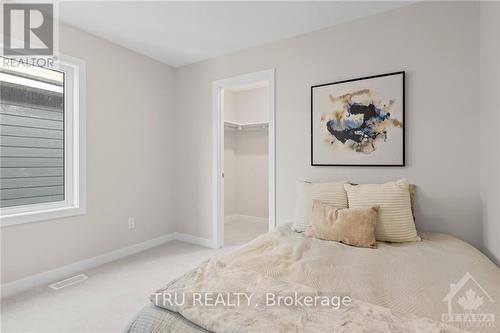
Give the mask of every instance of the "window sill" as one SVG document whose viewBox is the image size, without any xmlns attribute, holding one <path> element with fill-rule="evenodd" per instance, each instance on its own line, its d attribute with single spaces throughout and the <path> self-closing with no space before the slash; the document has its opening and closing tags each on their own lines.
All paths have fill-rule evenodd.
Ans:
<svg viewBox="0 0 500 333">
<path fill-rule="evenodd" d="M 65 202 L 59 203 L 41 204 L 37 205 L 23 206 L 22 209 L 16 208 L 5 208 L 1 210 L 0 227 L 6 227 L 21 224 L 38 222 L 86 214 L 86 208 L 81 206 L 76 206 Z"/>
</svg>

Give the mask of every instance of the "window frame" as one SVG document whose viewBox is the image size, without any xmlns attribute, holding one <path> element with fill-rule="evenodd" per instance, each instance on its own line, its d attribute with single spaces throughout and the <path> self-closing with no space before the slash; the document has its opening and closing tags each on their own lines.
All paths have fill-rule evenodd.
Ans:
<svg viewBox="0 0 500 333">
<path fill-rule="evenodd" d="M 20 224 L 38 222 L 85 214 L 86 210 L 86 77 L 85 62 L 80 59 L 58 53 L 58 58 L 51 69 L 60 71 L 65 74 L 64 95 L 64 201 L 33 204 L 0 208 L 0 226 L 3 227 Z"/>
</svg>

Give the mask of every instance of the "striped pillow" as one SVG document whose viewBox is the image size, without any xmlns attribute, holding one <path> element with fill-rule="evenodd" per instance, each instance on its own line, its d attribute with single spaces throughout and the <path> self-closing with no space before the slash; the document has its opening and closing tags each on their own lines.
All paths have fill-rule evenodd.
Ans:
<svg viewBox="0 0 500 333">
<path fill-rule="evenodd" d="M 409 187 L 409 183 L 405 180 L 399 180 L 395 182 L 390 182 L 383 184 L 366 184 L 358 185 L 344 184 L 348 196 L 349 208 L 380 206 L 376 226 L 376 239 L 380 241 L 399 242 L 421 241 L 417 233 L 412 213 Z"/>
<path fill-rule="evenodd" d="M 347 195 L 343 185 L 347 183 L 346 181 L 339 182 L 319 183 L 314 183 L 302 181 L 297 182 L 297 190 L 298 190 L 296 202 L 295 211 L 292 229 L 298 232 L 304 232 L 311 224 L 313 201 L 318 200 L 322 202 L 327 203 L 337 208 L 347 208 Z"/>
</svg>

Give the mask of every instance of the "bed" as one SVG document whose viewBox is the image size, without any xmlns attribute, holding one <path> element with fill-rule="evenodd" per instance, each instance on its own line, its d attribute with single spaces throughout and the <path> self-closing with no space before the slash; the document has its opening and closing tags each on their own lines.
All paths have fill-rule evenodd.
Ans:
<svg viewBox="0 0 500 333">
<path fill-rule="evenodd" d="M 255 277 L 259 284 L 272 288 L 309 290 L 347 295 L 367 307 L 359 320 L 368 322 L 373 313 L 385 313 L 383 322 L 373 321 L 369 330 L 355 319 L 343 317 L 338 329 L 328 330 L 332 332 L 358 332 L 362 331 L 399 332 L 459 332 L 463 331 L 482 332 L 500 332 L 500 269 L 479 251 L 470 245 L 449 235 L 432 233 L 419 233 L 422 238 L 422 242 L 400 243 L 379 242 L 376 249 L 358 248 L 336 242 L 313 239 L 291 230 L 289 226 L 281 226 L 259 237 L 234 252 L 212 260 L 211 264 L 226 270 L 217 276 L 212 284 L 205 284 L 204 288 L 221 288 L 216 283 L 244 289 L 248 282 L 240 282 Z M 251 309 L 235 316 L 232 309 L 220 307 L 218 312 L 204 312 L 199 309 L 169 308 L 159 304 L 151 297 L 152 302 L 143 309 L 127 327 L 126 331 L 131 333 L 158 332 L 192 333 L 199 332 L 259 332 L 259 320 L 262 327 L 273 327 L 267 332 L 289 332 L 322 331 L 305 325 L 312 313 L 291 313 L 293 320 L 286 319 L 290 313 L 278 312 L 266 322 L 265 313 Z M 201 267 L 168 284 L 159 291 L 185 289 L 194 281 L 201 284 L 208 271 L 200 273 Z M 245 325 L 250 317 L 241 319 L 237 316 L 254 316 L 251 324 Z M 207 270 L 207 263 L 200 265 Z M 293 322 L 293 326 L 287 326 L 287 322 Z M 467 299 L 459 299 L 465 294 Z M 464 314 L 459 317 L 449 315 Z M 397 322 L 405 322 L 401 327 Z M 478 317 L 473 314 L 487 315 Z M 306 321 L 302 316 L 309 316 Z"/>
</svg>

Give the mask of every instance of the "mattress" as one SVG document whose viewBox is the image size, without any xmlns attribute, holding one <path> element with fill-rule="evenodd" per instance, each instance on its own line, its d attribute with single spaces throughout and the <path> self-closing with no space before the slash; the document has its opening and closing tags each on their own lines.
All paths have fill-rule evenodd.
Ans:
<svg viewBox="0 0 500 333">
<path fill-rule="evenodd" d="M 500 269 L 478 250 L 464 242 L 446 234 L 420 233 L 423 242 L 399 243 L 378 242 L 378 249 L 357 248 L 339 243 L 308 238 L 283 226 L 257 238 L 234 252 L 217 258 L 224 263 L 279 280 L 302 284 L 326 292 L 348 294 L 357 299 L 401 313 L 408 313 L 438 321 L 446 320 L 448 324 L 474 332 L 499 332 L 500 314 Z M 144 308 L 127 327 L 127 332 L 208 332 L 177 314 L 150 304 Z"/>
</svg>

